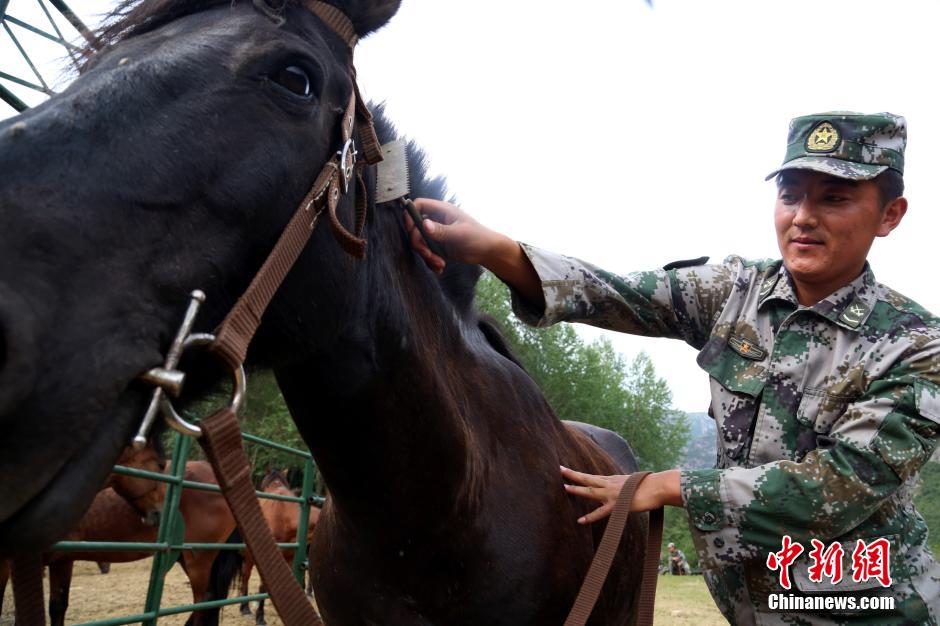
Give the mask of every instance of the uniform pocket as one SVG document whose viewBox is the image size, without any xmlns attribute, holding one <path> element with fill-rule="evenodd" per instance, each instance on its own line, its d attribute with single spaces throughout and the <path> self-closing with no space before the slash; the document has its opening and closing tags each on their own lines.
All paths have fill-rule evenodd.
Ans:
<svg viewBox="0 0 940 626">
<path fill-rule="evenodd" d="M 713 338 L 699 354 L 697 361 L 700 367 L 719 383 L 725 390 L 736 393 L 740 393 L 755 397 L 759 396 L 763 389 L 767 375 L 767 369 L 757 361 L 743 357 L 732 349 L 726 342 L 722 349 L 714 351 L 718 353 L 712 357 L 716 338 Z"/>
<path fill-rule="evenodd" d="M 837 394 L 828 393 L 825 388 L 805 388 L 802 393 L 802 397 L 797 412 L 797 419 L 801 425 L 818 433 L 825 434 L 829 433 L 833 425 L 845 411 L 849 403 L 853 401 L 854 397 Z"/>
<path fill-rule="evenodd" d="M 721 446 L 719 450 L 718 467 L 724 467 L 730 463 L 724 457 L 736 464 L 744 458 L 750 441 L 750 432 L 760 406 L 760 399 L 767 377 L 767 369 L 758 362 L 740 355 L 728 346 L 713 339 L 699 355 L 698 364 L 711 376 L 712 397 L 711 412 L 716 421 Z"/>
</svg>

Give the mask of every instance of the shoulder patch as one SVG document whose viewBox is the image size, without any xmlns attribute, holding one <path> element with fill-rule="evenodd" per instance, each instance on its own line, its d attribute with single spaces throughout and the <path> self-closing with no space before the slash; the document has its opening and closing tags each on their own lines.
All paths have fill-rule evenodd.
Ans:
<svg viewBox="0 0 940 626">
<path fill-rule="evenodd" d="M 683 268 L 703 265 L 709 260 L 710 256 L 703 256 L 693 259 L 673 261 L 664 265 L 662 269 L 666 271 Z"/>
<path fill-rule="evenodd" d="M 928 310 L 915 301 L 884 285 L 879 283 L 878 287 L 882 289 L 879 295 L 879 301 L 886 303 L 894 309 L 898 311 L 912 315 L 920 319 L 927 327 L 940 327 L 940 320 Z M 876 310 L 878 306 L 876 303 Z"/>
</svg>

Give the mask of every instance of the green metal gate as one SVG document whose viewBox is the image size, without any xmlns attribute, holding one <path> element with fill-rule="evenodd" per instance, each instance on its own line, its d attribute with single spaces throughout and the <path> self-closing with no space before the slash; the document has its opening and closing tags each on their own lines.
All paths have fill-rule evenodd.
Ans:
<svg viewBox="0 0 940 626">
<path fill-rule="evenodd" d="M 12 58 L 4 58 L 4 67 L 0 68 L 0 99 L 18 112 L 29 107 L 23 98 L 35 100 L 54 93 L 35 58 L 36 52 L 30 53 L 27 38 L 54 44 L 74 60 L 80 52 L 79 48 L 68 39 L 70 32 L 82 36 L 88 43 L 94 40 L 89 30 L 63 0 L 37 0 L 31 3 L 21 0 L 11 6 L 11 0 L 0 0 L 0 24 L 6 36 L 5 43 L 18 53 Z M 18 11 L 19 15 L 11 13 L 11 9 Z M 18 89 L 20 96 L 13 90 Z"/>
<path fill-rule="evenodd" d="M 83 623 L 79 626 L 113 626 L 132 623 L 155 624 L 159 617 L 268 598 L 268 593 L 250 595 L 171 607 L 161 607 L 165 576 L 177 561 L 181 551 L 208 550 L 245 550 L 245 543 L 210 544 L 184 542 L 184 521 L 178 509 L 183 488 L 220 492 L 218 485 L 188 481 L 184 479 L 185 467 L 194 440 L 177 432 L 170 462 L 170 471 L 165 475 L 134 468 L 114 466 L 116 473 L 159 481 L 167 483 L 166 499 L 155 543 L 107 542 L 58 542 L 49 551 L 148 551 L 154 553 L 149 585 L 143 613 Z M 268 447 L 302 458 L 305 466 L 301 495 L 297 497 L 257 492 L 258 497 L 298 503 L 300 516 L 296 540 L 292 543 L 279 543 L 278 548 L 295 549 L 292 570 L 299 584 L 303 585 L 303 575 L 308 565 L 306 540 L 310 507 L 313 503 L 322 505 L 323 498 L 313 494 L 316 470 L 310 453 L 247 434 L 242 435 L 246 443 Z"/>
</svg>

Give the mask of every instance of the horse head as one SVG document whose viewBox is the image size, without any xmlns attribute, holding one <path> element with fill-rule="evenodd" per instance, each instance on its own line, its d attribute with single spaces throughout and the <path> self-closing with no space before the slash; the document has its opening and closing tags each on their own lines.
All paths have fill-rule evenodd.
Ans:
<svg viewBox="0 0 940 626">
<path fill-rule="evenodd" d="M 142 522 L 148 526 L 158 526 L 164 506 L 166 493 L 166 483 L 145 478 L 114 472 L 109 475 L 105 488 L 110 487 L 140 513 Z M 126 447 L 117 460 L 115 464 L 127 467 L 162 474 L 166 468 L 166 461 L 164 453 L 152 444 L 140 449 Z"/>
<path fill-rule="evenodd" d="M 260 490 L 264 492 L 273 491 L 278 489 L 285 490 L 290 490 L 289 482 L 287 478 L 288 468 L 278 469 L 280 468 L 271 468 L 265 474 L 260 484 Z"/>
<path fill-rule="evenodd" d="M 324 163 L 337 149 L 339 121 L 354 85 L 349 47 L 299 0 L 146 0 L 123 3 L 113 24 L 102 32 L 102 45 L 65 92 L 0 125 L 0 353 L 0 553 L 42 548 L 74 526 L 138 425 L 151 389 L 136 380 L 142 372 L 162 363 L 191 289 L 205 290 L 208 298 L 195 330 L 213 330 L 250 281 Z M 328 229 L 319 228 L 268 311 L 252 359 L 299 358 L 336 333 L 343 321 L 339 315 L 315 315 L 290 305 L 312 292 L 335 293 L 328 311 L 349 310 L 356 295 L 342 290 L 344 277 L 355 270 L 355 261 L 338 248 Z M 386 23 L 397 10 L 400 0 L 334 0 L 362 37 Z M 296 352 L 275 350 L 316 322 L 317 332 Z M 338 214 L 347 225 L 353 221 L 352 194 L 341 200 Z M 195 394 L 216 376 L 191 376 L 186 389 Z"/>
</svg>

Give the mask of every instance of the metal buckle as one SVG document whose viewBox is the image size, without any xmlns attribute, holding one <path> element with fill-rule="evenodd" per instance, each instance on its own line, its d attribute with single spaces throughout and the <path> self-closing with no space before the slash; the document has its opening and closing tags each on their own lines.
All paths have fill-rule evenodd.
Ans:
<svg viewBox="0 0 940 626">
<path fill-rule="evenodd" d="M 185 435 L 197 437 L 202 436 L 202 431 L 198 426 L 187 421 L 179 415 L 169 398 L 164 394 L 160 401 L 160 410 L 168 426 Z M 232 372 L 232 390 L 229 406 L 236 414 L 244 404 L 246 389 L 246 375 L 242 365 Z M 192 334 L 187 337 L 183 346 L 184 351 L 191 347 L 199 347 L 212 344 L 216 339 L 215 335 L 209 334 Z"/>
<path fill-rule="evenodd" d="M 192 347 L 207 346 L 216 340 L 215 336 L 210 334 L 191 334 L 191 330 L 200 306 L 205 300 L 205 294 L 199 290 L 191 292 L 191 300 L 176 336 L 169 350 L 163 367 L 154 368 L 139 376 L 140 379 L 155 386 L 152 398 L 132 445 L 137 449 L 145 447 L 152 426 L 158 413 L 162 415 L 170 427 L 184 434 L 197 437 L 203 433 L 199 427 L 184 420 L 176 411 L 166 393 L 178 398 L 185 380 L 185 374 L 176 368 L 184 351 Z M 244 403 L 246 380 L 244 369 L 241 365 L 232 373 L 233 385 L 230 407 L 237 412 Z"/>
<path fill-rule="evenodd" d="M 346 140 L 342 149 L 338 152 L 341 178 L 342 190 L 344 194 L 348 193 L 354 170 L 358 154 L 353 137 Z"/>
</svg>

